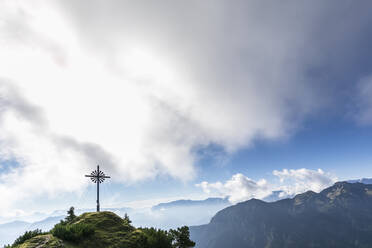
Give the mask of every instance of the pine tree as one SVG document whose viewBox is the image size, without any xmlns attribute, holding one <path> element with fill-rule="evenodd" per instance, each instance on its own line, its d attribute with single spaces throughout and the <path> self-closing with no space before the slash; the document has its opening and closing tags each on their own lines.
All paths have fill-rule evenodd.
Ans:
<svg viewBox="0 0 372 248">
<path fill-rule="evenodd" d="M 130 225 L 132 222 L 127 214 L 128 213 L 125 213 L 124 218 L 123 218 L 126 224 Z"/>
<path fill-rule="evenodd" d="M 172 229 L 169 231 L 172 236 L 173 240 L 173 247 L 176 248 L 188 248 L 193 247 L 195 246 L 195 242 L 191 241 L 189 237 L 190 235 L 188 226 L 185 226 L 181 227 L 176 229 L 178 230 L 174 230 Z"/>
<path fill-rule="evenodd" d="M 76 215 L 74 213 L 74 207 L 72 206 L 67 212 L 67 217 L 65 218 L 66 222 L 70 222 L 76 218 Z"/>
</svg>

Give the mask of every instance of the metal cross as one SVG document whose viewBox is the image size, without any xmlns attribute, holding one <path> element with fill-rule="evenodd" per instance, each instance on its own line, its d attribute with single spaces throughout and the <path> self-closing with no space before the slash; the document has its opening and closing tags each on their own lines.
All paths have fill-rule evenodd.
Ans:
<svg viewBox="0 0 372 248">
<path fill-rule="evenodd" d="M 92 182 L 97 184 L 97 212 L 100 212 L 99 193 L 99 184 L 105 182 L 103 181 L 107 178 L 110 178 L 110 176 L 106 176 L 101 170 L 100 172 L 99 165 L 97 165 L 97 170 L 92 171 L 90 175 L 85 175 L 85 177 L 90 177 L 92 181 Z"/>
</svg>

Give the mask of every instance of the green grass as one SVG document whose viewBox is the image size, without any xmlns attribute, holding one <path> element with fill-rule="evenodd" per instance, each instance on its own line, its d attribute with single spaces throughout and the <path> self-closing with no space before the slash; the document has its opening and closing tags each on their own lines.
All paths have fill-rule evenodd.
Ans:
<svg viewBox="0 0 372 248">
<path fill-rule="evenodd" d="M 128 224 L 121 218 L 115 214 L 111 212 L 102 212 L 96 213 L 85 213 L 75 219 L 72 223 L 72 225 L 77 224 L 85 224 L 93 227 L 95 231 L 93 235 L 89 236 L 89 238 L 82 240 L 84 241 L 79 242 L 77 247 L 108 247 L 106 248 L 115 247 L 144 247 L 140 245 L 143 238 L 144 240 L 144 234 L 140 231 L 136 229 L 132 226 Z"/>
<path fill-rule="evenodd" d="M 43 234 L 45 235 L 40 235 L 32 238 L 26 241 L 22 244 L 16 247 L 19 248 L 47 248 L 45 247 L 52 248 L 60 248 L 64 247 L 62 241 L 54 237 L 50 234 Z"/>
</svg>

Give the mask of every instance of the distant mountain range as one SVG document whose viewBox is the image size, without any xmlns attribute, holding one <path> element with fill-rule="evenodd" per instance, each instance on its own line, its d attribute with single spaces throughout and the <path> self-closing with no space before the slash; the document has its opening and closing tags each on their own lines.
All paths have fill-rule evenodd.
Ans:
<svg viewBox="0 0 372 248">
<path fill-rule="evenodd" d="M 349 180 L 346 182 L 353 183 L 359 183 L 368 184 L 372 184 L 372 178 L 363 178 L 361 179 Z"/>
<path fill-rule="evenodd" d="M 270 203 L 254 199 L 231 206 L 218 212 L 207 225 L 196 226 L 190 227 L 191 239 L 195 241 L 198 248 L 223 248 L 227 247 L 242 248 L 268 248 L 281 247 L 285 248 L 330 247 L 340 248 L 347 247 L 372 247 L 372 184 L 340 182 L 318 193 L 310 191 L 297 195 L 291 199 L 286 199 Z"/>
<path fill-rule="evenodd" d="M 182 207 L 209 206 L 221 205 L 225 206 L 230 205 L 230 204 L 227 198 L 208 198 L 204 200 L 178 200 L 166 203 L 161 203 L 152 207 L 152 210 L 162 210 L 174 208 Z"/>
<path fill-rule="evenodd" d="M 1 224 L 0 225 L 0 247 L 2 247 L 6 244 L 12 244 L 15 239 L 26 231 L 31 230 L 40 229 L 46 231 L 50 230 L 52 227 L 62 219 L 66 216 L 55 216 L 53 217 L 49 217 L 43 220 L 36 222 L 31 223 L 23 221 L 15 221 L 7 223 Z"/>
</svg>

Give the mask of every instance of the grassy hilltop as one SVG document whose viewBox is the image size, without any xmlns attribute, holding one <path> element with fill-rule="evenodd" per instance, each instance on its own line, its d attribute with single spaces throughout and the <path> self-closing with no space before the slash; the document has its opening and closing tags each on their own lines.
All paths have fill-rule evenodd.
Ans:
<svg viewBox="0 0 372 248">
<path fill-rule="evenodd" d="M 152 228 L 136 228 L 131 225 L 129 218 L 122 218 L 111 212 L 103 212 L 85 213 L 77 217 L 70 218 L 58 224 L 48 233 L 43 233 L 28 239 L 19 244 L 15 244 L 6 247 L 17 248 L 83 248 L 93 247 L 98 248 L 153 248 L 192 247 L 196 244 L 189 240 L 189 236 L 188 227 L 183 227 L 176 230 L 165 231 Z"/>
</svg>

